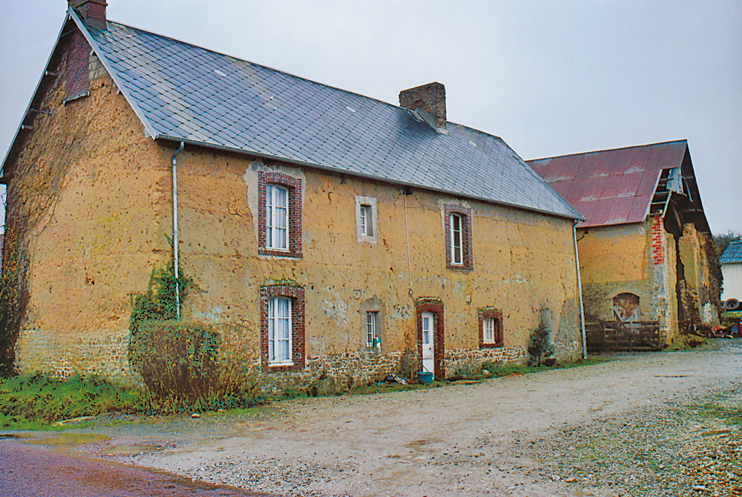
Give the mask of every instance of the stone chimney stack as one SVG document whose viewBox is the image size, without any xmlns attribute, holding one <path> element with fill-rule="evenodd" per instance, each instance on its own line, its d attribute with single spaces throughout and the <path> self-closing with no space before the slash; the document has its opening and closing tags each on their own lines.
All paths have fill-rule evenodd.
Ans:
<svg viewBox="0 0 742 497">
<path fill-rule="evenodd" d="M 107 4 L 105 0 L 68 0 L 69 6 L 74 9 L 84 22 L 91 28 L 101 30 L 107 29 L 106 18 L 106 10 Z"/>
<path fill-rule="evenodd" d="M 404 90 L 399 93 L 399 101 L 401 106 L 414 111 L 424 119 L 437 131 L 441 133 L 446 133 L 446 105 L 445 88 L 443 84 L 436 82 Z"/>
</svg>

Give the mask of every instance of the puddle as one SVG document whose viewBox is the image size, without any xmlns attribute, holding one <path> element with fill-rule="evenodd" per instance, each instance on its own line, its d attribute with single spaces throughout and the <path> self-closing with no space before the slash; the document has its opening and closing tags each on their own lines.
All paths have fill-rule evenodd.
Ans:
<svg viewBox="0 0 742 497">
<path fill-rule="evenodd" d="M 164 450 L 164 446 L 156 444 L 144 444 L 140 445 L 122 445 L 111 447 L 100 452 L 101 455 L 126 456 L 132 456 L 142 454 L 159 452 Z"/>
<path fill-rule="evenodd" d="M 1 433 L 0 436 L 0 440 L 5 439 L 13 439 L 17 440 L 21 439 L 30 438 L 32 437 L 29 435 L 21 434 Z"/>
<path fill-rule="evenodd" d="M 721 429 L 719 430 L 712 430 L 704 432 L 701 435 L 702 437 L 706 437 L 722 435 L 727 435 L 731 433 L 731 430 L 727 429 Z"/>
<path fill-rule="evenodd" d="M 44 435 L 28 440 L 28 443 L 40 445 L 51 445 L 55 446 L 78 445 L 98 443 L 110 440 L 109 436 L 98 434 L 64 433 L 58 433 L 60 434 Z"/>
</svg>

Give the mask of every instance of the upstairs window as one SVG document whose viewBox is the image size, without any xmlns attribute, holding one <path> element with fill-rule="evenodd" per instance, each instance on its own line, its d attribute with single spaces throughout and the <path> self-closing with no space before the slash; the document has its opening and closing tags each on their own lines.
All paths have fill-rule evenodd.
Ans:
<svg viewBox="0 0 742 497">
<path fill-rule="evenodd" d="M 459 214 L 450 214 L 449 224 L 450 222 L 450 263 L 454 265 L 462 265 L 463 263 L 462 228 L 462 216 Z"/>
<path fill-rule="evenodd" d="M 362 204 L 360 207 L 360 225 L 361 235 L 369 237 L 373 235 L 373 215 L 372 206 L 367 204 Z"/>
<path fill-rule="evenodd" d="M 365 242 L 376 243 L 378 239 L 377 236 L 378 231 L 377 226 L 377 198 L 361 196 L 355 196 L 356 229 L 357 239 L 358 242 Z"/>
<path fill-rule="evenodd" d="M 289 239 L 288 232 L 289 222 L 288 189 L 279 185 L 269 184 L 266 187 L 266 248 L 277 250 L 289 250 Z"/>
<path fill-rule="evenodd" d="M 297 258 L 302 257 L 302 180 L 282 173 L 260 171 L 258 177 L 258 254 Z"/>
<path fill-rule="evenodd" d="M 444 207 L 445 223 L 445 243 L 447 268 L 457 270 L 469 271 L 473 269 L 471 214 L 471 209 L 457 205 L 447 205 Z"/>
</svg>

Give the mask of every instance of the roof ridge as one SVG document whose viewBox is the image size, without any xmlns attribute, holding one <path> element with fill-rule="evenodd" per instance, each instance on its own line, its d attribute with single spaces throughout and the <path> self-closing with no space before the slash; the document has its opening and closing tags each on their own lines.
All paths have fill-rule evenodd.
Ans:
<svg viewBox="0 0 742 497">
<path fill-rule="evenodd" d="M 635 149 L 646 147 L 651 147 L 685 142 L 687 146 L 687 139 L 678 139 L 676 140 L 672 140 L 654 143 L 650 143 L 639 145 L 627 146 L 604 149 L 580 152 L 560 155 L 543 157 L 525 160 L 528 162 L 532 162 L 550 159 L 554 159 L 599 153 L 604 152 L 609 152 L 622 150 Z"/>
</svg>

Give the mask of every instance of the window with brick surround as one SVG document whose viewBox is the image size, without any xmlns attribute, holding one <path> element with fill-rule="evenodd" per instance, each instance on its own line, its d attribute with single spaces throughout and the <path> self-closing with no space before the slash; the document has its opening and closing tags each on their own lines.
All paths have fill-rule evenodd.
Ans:
<svg viewBox="0 0 742 497">
<path fill-rule="evenodd" d="M 471 215 L 471 209 L 456 205 L 445 205 L 444 211 L 445 223 L 445 239 L 446 257 L 447 269 L 470 271 L 473 269 Z"/>
<path fill-rule="evenodd" d="M 258 208 L 259 212 L 258 231 L 258 254 L 263 255 L 268 255 L 298 258 L 302 256 L 302 180 L 277 172 L 260 172 L 258 178 Z"/>
<path fill-rule="evenodd" d="M 491 348 L 500 347 L 504 346 L 502 312 L 498 310 L 488 308 L 478 310 L 479 336 L 479 342 L 480 348 Z"/>
<path fill-rule="evenodd" d="M 280 286 L 265 286 L 260 288 L 261 346 L 261 355 L 263 366 L 272 371 L 286 371 L 303 369 L 305 364 L 305 336 L 304 313 L 305 308 L 304 293 L 303 288 L 279 285 Z"/>
</svg>

